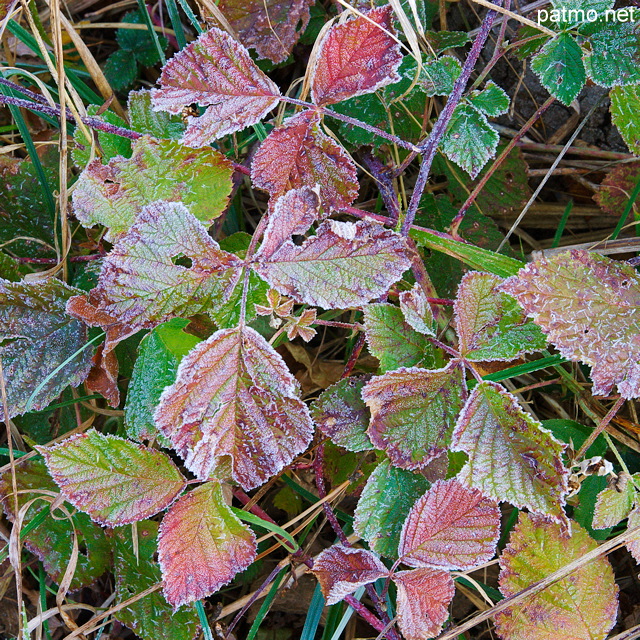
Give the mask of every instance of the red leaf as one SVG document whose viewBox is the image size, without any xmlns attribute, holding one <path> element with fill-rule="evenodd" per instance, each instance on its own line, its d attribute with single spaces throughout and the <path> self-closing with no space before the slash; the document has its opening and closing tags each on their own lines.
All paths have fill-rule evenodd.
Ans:
<svg viewBox="0 0 640 640">
<path fill-rule="evenodd" d="M 299 387 L 280 356 L 255 330 L 245 327 L 217 331 L 207 340 L 197 345 L 181 362 L 175 383 L 163 392 L 155 416 L 156 423 L 185 461 L 186 467 L 201 479 L 207 479 L 212 473 L 230 467 L 230 476 L 247 490 L 258 486 L 281 470 L 306 448 L 313 434 L 313 427 L 307 406 L 299 399 Z"/>
<path fill-rule="evenodd" d="M 496 503 L 486 498 L 477 490 L 467 488 L 455 479 L 435 482 L 425 495 L 417 501 L 408 516 L 402 531 L 398 552 L 405 564 L 416 567 L 429 566 L 437 568 L 466 570 L 490 560 L 493 556 L 500 533 L 500 512 Z"/>
<path fill-rule="evenodd" d="M 97 522 L 113 526 L 127 524 L 150 517 L 169 506 L 185 486 L 185 479 L 170 459 L 163 453 L 115 436 L 104 436 L 93 429 L 85 433 L 73 436 L 50 448 L 38 448 L 44 457 L 51 476 L 60 487 L 65 498 L 77 508 L 87 513 Z"/>
<path fill-rule="evenodd" d="M 214 593 L 227 583 L 239 572 L 249 566 L 255 557 L 256 547 L 254 535 L 233 513 L 224 500 L 221 484 L 208 482 L 181 497 L 166 514 L 160 527 L 158 542 L 159 561 L 164 580 L 164 593 L 167 600 L 175 609 L 187 603 L 198 600 Z"/>
<path fill-rule="evenodd" d="M 255 258 L 269 259 L 283 244 L 289 241 L 292 235 L 301 235 L 306 233 L 314 222 L 320 218 L 319 214 L 320 202 L 319 195 L 311 187 L 303 187 L 299 189 L 292 189 L 277 199 L 268 211 L 268 220 L 261 246 Z"/>
<path fill-rule="evenodd" d="M 399 44 L 395 38 L 392 23 L 393 12 L 391 6 L 374 9 L 345 23 L 332 26 L 325 35 L 319 48 L 316 65 L 312 72 L 311 91 L 312 98 L 315 103 L 322 106 L 339 102 L 352 97 L 372 92 L 381 87 L 400 80 L 397 70 L 402 60 Z"/>
<path fill-rule="evenodd" d="M 330 209 L 339 210 L 352 204 L 358 194 L 358 187 L 356 167 L 344 148 L 323 133 L 320 126 L 320 116 L 311 110 L 306 110 L 286 120 L 283 125 L 273 130 L 261 145 L 253 160 L 251 174 L 254 186 L 266 190 L 272 196 L 278 196 L 293 188 L 304 186 L 314 187 L 319 186 L 322 204 Z"/>
<path fill-rule="evenodd" d="M 220 0 L 218 6 L 247 48 L 255 48 L 260 58 L 267 58 L 276 63 L 284 62 L 309 22 L 309 7 L 314 4 L 313 0 Z"/>
<path fill-rule="evenodd" d="M 188 125 L 182 140 L 185 145 L 196 147 L 204 146 L 214 140 L 258 122 L 278 104 L 280 93 L 277 87 L 252 61 L 246 49 L 225 32 L 214 27 L 200 36 L 195 42 L 191 43 L 166 63 L 159 80 L 160 88 L 152 91 L 152 102 L 155 109 L 177 114 L 182 112 L 183 108 L 194 103 L 208 108 L 201 117 L 188 116 Z"/>
<path fill-rule="evenodd" d="M 105 344 L 101 344 L 96 351 L 92 359 L 93 365 L 85 382 L 87 390 L 103 395 L 111 407 L 118 408 L 120 401 L 120 394 L 117 381 L 119 366 L 115 351 L 111 350 L 105 353 Z"/>
<path fill-rule="evenodd" d="M 367 432 L 374 446 L 384 450 L 395 465 L 410 470 L 421 468 L 448 450 L 457 413 L 462 408 L 462 369 L 459 362 L 453 361 L 441 370 L 431 370 L 416 368 L 402 368 L 373 378 L 364 388 L 362 396 L 372 415 L 370 426 Z"/>
<path fill-rule="evenodd" d="M 389 571 L 379 559 L 370 551 L 338 545 L 334 545 L 318 555 L 314 562 L 312 570 L 319 582 L 327 605 L 331 605 L 340 601 L 347 595 L 351 594 L 359 587 L 374 582 L 378 579 L 389 575 Z"/>
<path fill-rule="evenodd" d="M 345 308 L 362 305 L 386 292 L 390 286 L 398 280 L 410 265 L 405 242 L 402 237 L 376 223 L 361 221 L 354 223 L 329 220 L 317 227 L 317 234 L 298 246 L 290 239 L 282 243 L 279 249 L 265 259 L 259 256 L 254 268 L 268 283 L 282 294 L 311 305 L 327 308 Z"/>
<path fill-rule="evenodd" d="M 454 595 L 455 591 L 453 580 L 448 572 L 427 568 L 422 568 L 409 571 L 396 572 L 392 577 L 397 587 L 397 601 L 398 623 L 405 640 L 426 640 L 439 634 L 448 615 L 448 606 Z"/>
</svg>

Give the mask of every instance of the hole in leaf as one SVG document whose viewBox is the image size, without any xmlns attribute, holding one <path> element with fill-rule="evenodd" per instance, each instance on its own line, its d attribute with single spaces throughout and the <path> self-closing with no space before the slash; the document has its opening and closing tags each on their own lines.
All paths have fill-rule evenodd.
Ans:
<svg viewBox="0 0 640 640">
<path fill-rule="evenodd" d="M 192 268 L 193 262 L 190 257 L 179 254 L 179 255 L 172 257 L 172 264 L 184 267 L 188 269 Z"/>
</svg>

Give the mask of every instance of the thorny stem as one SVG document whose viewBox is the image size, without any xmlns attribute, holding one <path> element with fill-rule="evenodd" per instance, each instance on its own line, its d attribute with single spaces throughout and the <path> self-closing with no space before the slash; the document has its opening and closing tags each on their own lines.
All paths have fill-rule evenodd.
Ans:
<svg viewBox="0 0 640 640">
<path fill-rule="evenodd" d="M 351 372 L 355 366 L 356 363 L 364 346 L 365 342 L 365 333 L 360 333 L 357 339 L 353 349 L 343 371 L 342 378 L 346 378 Z"/>
<path fill-rule="evenodd" d="M 390 141 L 399 146 L 408 149 L 412 151 L 419 152 L 419 148 L 415 145 L 387 132 L 356 119 L 346 115 L 341 114 L 325 107 L 318 106 L 314 104 L 286 96 L 280 96 L 281 101 L 303 107 L 363 129 Z"/>
<path fill-rule="evenodd" d="M 391 168 L 389 167 L 368 151 L 362 152 L 362 160 L 378 184 L 380 195 L 392 221 L 397 222 L 400 214 L 400 207 L 397 194 L 396 195 L 393 183 L 394 176 Z"/>
<path fill-rule="evenodd" d="M 495 160 L 488 171 L 486 172 L 473 190 L 452 221 L 450 228 L 451 235 L 456 239 L 461 239 L 458 233 L 458 229 L 468 210 L 488 181 L 500 165 L 512 150 L 533 125 L 554 102 L 555 98 L 551 95 L 534 113 L 518 132 L 501 153 Z"/>
<path fill-rule="evenodd" d="M 348 595 L 343 598 L 344 602 L 353 609 L 371 626 L 378 632 L 380 632 L 387 626 L 378 618 L 362 603 L 352 595 Z"/>
<path fill-rule="evenodd" d="M 54 259 L 21 257 L 15 257 L 14 259 L 21 263 L 34 264 L 53 265 L 58 264 L 58 260 Z M 101 253 L 97 254 L 93 254 L 84 256 L 73 256 L 68 259 L 72 262 L 87 262 L 103 258 L 108 254 L 105 253 Z"/>
<path fill-rule="evenodd" d="M 420 169 L 408 208 L 401 226 L 401 233 L 407 236 L 415 218 L 422 195 L 426 186 L 430 170 L 440 142 L 445 133 L 450 120 L 456 107 L 461 99 L 469 79 L 488 36 L 497 12 L 489 9 L 484 19 L 467 58 L 465 62 L 461 73 L 457 80 L 444 108 L 441 112 L 428 138 L 419 146 L 423 157 Z"/>
</svg>

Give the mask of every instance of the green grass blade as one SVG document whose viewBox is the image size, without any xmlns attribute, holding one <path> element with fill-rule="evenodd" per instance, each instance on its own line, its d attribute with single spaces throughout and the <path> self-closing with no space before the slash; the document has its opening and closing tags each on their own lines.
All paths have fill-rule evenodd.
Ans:
<svg viewBox="0 0 640 640">
<path fill-rule="evenodd" d="M 353 615 L 355 610 L 348 606 L 347 609 L 344 613 L 337 626 L 332 636 L 331 635 L 331 640 L 339 640 L 340 637 L 346 626 Z M 359 587 L 353 595 L 359 601 L 362 597 L 365 591 L 365 587 Z"/>
<path fill-rule="evenodd" d="M 614 231 L 611 236 L 611 240 L 616 239 L 624 227 L 627 219 L 632 209 L 636 199 L 640 193 L 640 177 L 635 185 L 633 190 L 628 200 L 624 210 L 620 218 Z"/>
<path fill-rule="evenodd" d="M 573 200 L 569 200 L 566 206 L 562 217 L 556 230 L 552 244 L 552 248 L 556 248 L 558 247 L 569 217 L 572 210 L 574 204 Z"/>
<path fill-rule="evenodd" d="M 160 60 L 164 66 L 166 62 L 166 58 L 162 47 L 159 40 L 157 32 L 155 31 L 153 23 L 146 4 L 144 0 L 137 0 L 138 7 L 142 17 L 147 27 L 148 32 L 152 39 Z"/>
<path fill-rule="evenodd" d="M 180 49 L 184 48 L 187 42 L 183 27 L 176 4 L 176 0 L 166 0 L 166 6 L 179 48 Z"/>
<path fill-rule="evenodd" d="M 186 0 L 178 0 L 183 10 L 187 16 L 192 25 L 199 35 L 204 32 L 203 28 L 201 27 L 195 15 Z"/>
<path fill-rule="evenodd" d="M 204 640 L 214 640 L 213 634 L 208 622 L 202 601 L 196 601 L 195 606 L 199 619 L 202 628 Z"/>
<path fill-rule="evenodd" d="M 276 596 L 279 587 L 282 580 L 286 574 L 287 569 L 283 567 L 283 570 L 278 574 L 273 583 L 259 610 L 247 636 L 246 640 L 254 640 L 256 635 Z"/>
<path fill-rule="evenodd" d="M 307 611 L 307 615 L 301 635 L 300 640 L 314 640 L 320 621 L 323 610 L 325 605 L 325 601 L 320 588 L 320 584 L 317 584 Z"/>
<path fill-rule="evenodd" d="M 287 541 L 292 547 L 288 547 L 282 540 L 281 542 L 290 553 L 295 553 L 299 548 L 299 546 L 295 540 L 290 534 L 280 527 L 253 514 L 247 511 L 233 507 L 230 507 L 234 514 L 240 519 L 244 521 L 261 527 L 279 535 L 279 536 Z"/>
</svg>

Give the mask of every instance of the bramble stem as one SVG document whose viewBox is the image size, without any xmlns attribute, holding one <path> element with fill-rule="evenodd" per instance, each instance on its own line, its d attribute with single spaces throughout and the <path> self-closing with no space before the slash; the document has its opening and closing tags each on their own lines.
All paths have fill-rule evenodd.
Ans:
<svg viewBox="0 0 640 640">
<path fill-rule="evenodd" d="M 453 91 L 449 97 L 446 104 L 427 139 L 419 145 L 423 158 L 412 196 L 401 226 L 401 233 L 407 236 L 415 218 L 423 192 L 426 186 L 430 170 L 437 151 L 438 146 L 442 139 L 455 109 L 462 97 L 469 79 L 488 36 L 498 12 L 489 9 L 483 21 L 459 76 L 454 85 Z"/>
</svg>

